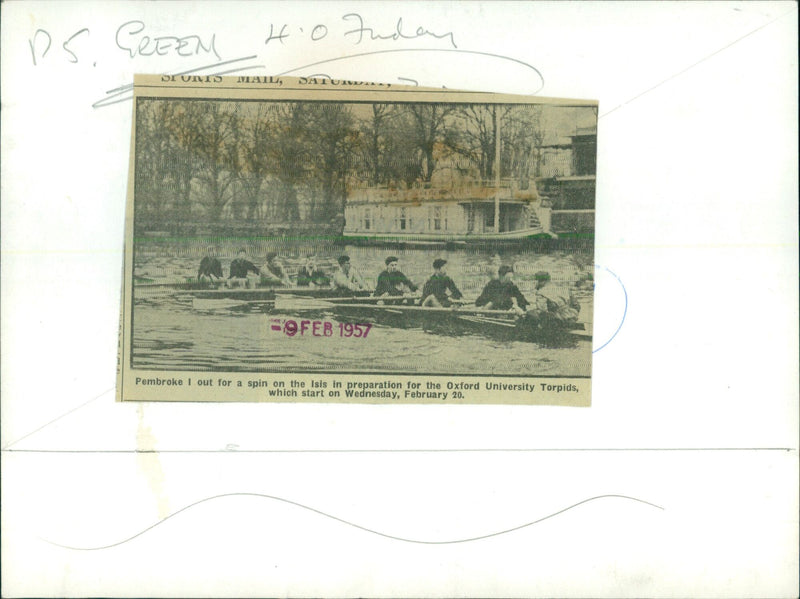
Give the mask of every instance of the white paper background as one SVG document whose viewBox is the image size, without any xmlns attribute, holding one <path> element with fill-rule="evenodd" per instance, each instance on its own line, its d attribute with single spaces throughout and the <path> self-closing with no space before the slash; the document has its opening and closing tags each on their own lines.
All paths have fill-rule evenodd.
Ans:
<svg viewBox="0 0 800 599">
<path fill-rule="evenodd" d="M 3 596 L 728 596 L 789 597 L 797 595 L 798 272 L 797 255 L 797 12 L 793 3 L 412 3 L 10 3 L 2 6 L 2 296 Z M 131 82 L 133 72 L 177 72 L 215 63 L 216 57 L 131 57 L 114 44 L 119 25 L 141 19 L 150 35 L 213 35 L 222 61 L 255 54 L 264 68 L 247 74 L 276 74 L 318 61 L 386 49 L 449 48 L 447 40 L 354 41 L 341 15 L 357 11 L 378 32 L 391 33 L 401 16 L 406 30 L 452 31 L 458 49 L 506 56 L 534 66 L 542 76 L 513 61 L 459 53 L 386 53 L 323 64 L 294 74 L 326 73 L 337 77 L 524 93 L 600 100 L 596 263 L 614 273 L 627 291 L 627 317 L 616 338 L 594 356 L 593 406 L 588 409 L 513 406 L 135 405 L 113 403 L 124 209 L 130 134 L 130 101 L 93 109 L 108 90 Z M 595 320 L 611 329 L 625 306 L 616 278 L 598 277 Z M 477 541 L 433 545 L 397 540 L 457 541 L 514 528 L 599 496 L 531 527 Z M 81 551 L 58 546 L 99 547 L 123 541 L 179 510 L 209 497 L 236 493 L 193 506 L 130 541 L 108 549 Z M 290 37 L 264 45 L 271 24 L 288 26 Z M 37 37 L 35 66 L 29 41 L 38 28 L 49 32 L 53 43 L 45 56 L 43 34 Z M 325 39 L 311 43 L 307 33 L 322 22 L 329 28 Z"/>
</svg>

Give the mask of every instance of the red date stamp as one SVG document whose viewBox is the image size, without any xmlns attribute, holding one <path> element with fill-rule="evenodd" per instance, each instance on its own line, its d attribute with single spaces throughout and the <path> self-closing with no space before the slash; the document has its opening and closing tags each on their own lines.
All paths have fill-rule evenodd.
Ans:
<svg viewBox="0 0 800 599">
<path fill-rule="evenodd" d="M 371 323 L 336 323 L 328 321 L 310 320 L 278 319 L 272 318 L 270 327 L 272 331 L 281 332 L 290 337 L 299 336 L 330 337 L 336 336 L 341 337 L 347 337 L 366 338 L 372 327 Z"/>
</svg>

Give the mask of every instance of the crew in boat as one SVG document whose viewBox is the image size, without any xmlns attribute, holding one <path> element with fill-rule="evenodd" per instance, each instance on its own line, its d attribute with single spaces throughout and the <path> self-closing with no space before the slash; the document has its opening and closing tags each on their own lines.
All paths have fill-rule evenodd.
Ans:
<svg viewBox="0 0 800 599">
<path fill-rule="evenodd" d="M 211 245 L 206 248 L 206 254 L 202 259 L 198 271 L 197 278 L 199 282 L 216 284 L 224 280 L 221 262 L 216 256 L 217 252 L 215 246 Z"/>
<path fill-rule="evenodd" d="M 346 255 L 342 255 L 337 259 L 338 267 L 333 276 L 333 284 L 336 290 L 343 293 L 347 293 L 367 289 L 365 282 L 360 274 L 351 264 L 350 257 Z"/>
<path fill-rule="evenodd" d="M 530 303 L 523 295 L 519 289 L 513 281 L 513 267 L 506 265 L 502 265 L 498 270 L 499 278 L 490 280 L 486 285 L 475 303 L 476 307 L 485 307 L 486 309 L 503 310 L 514 312 L 520 315 L 524 314 L 527 307 Z"/>
<path fill-rule="evenodd" d="M 249 287 L 254 286 L 247 276 L 251 272 L 256 275 L 260 275 L 260 270 L 251 262 L 246 258 L 247 252 L 243 247 L 237 254 L 237 258 L 232 261 L 230 267 L 230 273 L 228 279 L 228 286 L 233 287 L 240 286 Z"/>
<path fill-rule="evenodd" d="M 271 251 L 266 254 L 266 265 L 264 270 L 262 270 L 262 282 L 268 284 L 280 284 L 284 286 L 292 286 L 292 283 L 284 269 L 277 252 Z"/>
<path fill-rule="evenodd" d="M 571 325 L 577 321 L 580 310 L 580 304 L 568 287 L 556 285 L 552 282 L 550 274 L 546 271 L 538 271 L 534 276 L 536 283 L 536 296 L 529 312 L 533 315 L 545 326 L 549 324 L 562 325 Z"/>
<path fill-rule="evenodd" d="M 309 255 L 305 264 L 298 272 L 297 277 L 297 285 L 300 286 L 328 287 L 330 284 L 330 279 L 321 269 L 317 267 L 315 257 Z"/>
<path fill-rule="evenodd" d="M 433 261 L 434 273 L 428 280 L 423 287 L 421 305 L 428 307 L 448 307 L 452 305 L 452 300 L 458 300 L 462 298 L 462 294 L 453 281 L 446 273 L 445 267 L 447 260 L 439 258 Z"/>
<path fill-rule="evenodd" d="M 375 297 L 384 296 L 402 296 L 407 293 L 417 291 L 418 287 L 410 280 L 402 272 L 398 270 L 398 258 L 394 256 L 390 256 L 385 259 L 386 269 L 379 274 L 376 287 L 373 294 Z"/>
</svg>

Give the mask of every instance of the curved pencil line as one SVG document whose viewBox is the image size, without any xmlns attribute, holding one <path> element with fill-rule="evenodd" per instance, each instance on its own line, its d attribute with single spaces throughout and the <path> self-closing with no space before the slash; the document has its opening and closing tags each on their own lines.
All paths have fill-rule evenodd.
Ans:
<svg viewBox="0 0 800 599">
<path fill-rule="evenodd" d="M 457 49 L 429 48 L 408 48 L 404 49 L 399 48 L 395 49 L 379 50 L 347 55 L 315 62 L 298 67 L 293 68 L 275 75 L 276 76 L 288 75 L 306 68 L 348 59 L 381 54 L 411 52 L 444 52 L 477 55 L 504 60 L 519 64 L 535 72 L 541 82 L 540 87 L 531 94 L 536 94 L 544 88 L 544 78 L 540 71 L 532 65 L 515 58 L 487 52 Z"/>
<path fill-rule="evenodd" d="M 106 96 L 92 104 L 92 107 L 96 109 L 131 100 L 133 99 L 134 84 L 125 84 L 116 88 L 106 91 Z M 219 62 L 175 73 L 164 73 L 165 75 L 178 76 L 187 75 L 201 71 L 257 58 L 257 54 Z M 222 75 L 246 69 L 253 68 L 263 67 L 263 65 L 253 65 L 218 73 L 212 73 L 212 75 Z"/>
<path fill-rule="evenodd" d="M 625 304 L 623 316 L 620 323 L 616 330 L 610 338 L 602 345 L 596 349 L 593 350 L 592 353 L 596 353 L 608 345 L 617 335 L 621 329 L 625 321 L 627 315 L 628 303 L 628 298 L 627 291 L 624 285 L 619 277 L 612 271 L 605 267 L 601 267 L 603 268 L 617 279 L 621 286 L 624 294 Z M 597 269 L 600 267 L 596 265 Z"/>
<path fill-rule="evenodd" d="M 44 541 L 52 545 L 66 549 L 81 551 L 94 551 L 108 549 L 122 545 L 139 537 L 181 513 L 191 508 L 210 501 L 228 497 L 239 496 L 265 498 L 296 506 L 364 531 L 386 538 L 409 543 L 431 545 L 440 545 L 464 543 L 481 540 L 513 532 L 542 522 L 555 517 L 581 505 L 601 499 L 610 498 L 618 498 L 638 502 L 661 510 L 665 508 L 650 502 L 630 496 L 612 494 L 596 496 L 586 499 L 531 522 L 507 529 L 483 535 L 461 539 L 438 541 L 431 541 L 406 538 L 392 535 L 368 528 L 294 501 L 271 495 L 256 493 L 243 493 L 239 492 L 216 495 L 197 501 L 182 508 L 130 537 L 108 545 L 96 547 L 77 547 L 60 544 L 40 537 Z"/>
<path fill-rule="evenodd" d="M 13 451 L 10 448 L 25 439 L 53 424 L 59 420 L 77 411 L 100 398 L 115 390 L 115 387 L 111 387 L 98 395 L 75 407 L 70 409 L 53 419 L 26 434 L 10 443 L 2 447 L 2 451 Z"/>
<path fill-rule="evenodd" d="M 764 24 L 736 39 L 694 63 L 675 73 L 669 76 L 665 79 L 616 106 L 612 109 L 600 115 L 597 119 L 602 118 L 610 114 L 667 83 L 717 55 L 770 25 L 775 22 L 792 13 L 793 11 L 789 10 Z"/>
<path fill-rule="evenodd" d="M 379 50 L 346 55 L 302 65 L 274 75 L 278 76 L 287 75 L 308 68 L 320 65 L 348 59 L 380 54 L 410 52 L 446 52 L 484 56 L 503 60 L 519 64 L 536 73 L 540 81 L 540 87 L 530 95 L 538 94 L 544 87 L 544 77 L 536 67 L 516 58 L 487 52 L 458 49 L 434 48 L 397 48 L 393 49 Z M 106 91 L 106 96 L 91 105 L 96 109 L 131 100 L 133 96 L 133 84 L 128 84 Z M 224 61 L 173 74 L 175 75 L 184 75 L 233 63 L 257 58 L 257 54 L 245 57 Z M 250 65 L 228 71 L 213 73 L 217 74 L 228 74 L 256 68 L 264 68 L 264 65 Z M 397 79 L 406 79 L 401 77 Z"/>
</svg>

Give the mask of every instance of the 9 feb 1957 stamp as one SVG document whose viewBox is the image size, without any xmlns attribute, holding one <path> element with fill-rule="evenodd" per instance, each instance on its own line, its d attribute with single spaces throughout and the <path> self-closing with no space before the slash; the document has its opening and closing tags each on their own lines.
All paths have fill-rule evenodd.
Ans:
<svg viewBox="0 0 800 599">
<path fill-rule="evenodd" d="M 402 87 L 316 78 L 137 76 L 135 80 L 117 399 L 179 401 L 429 402 L 590 405 L 591 382 L 597 102 Z"/>
</svg>

